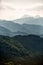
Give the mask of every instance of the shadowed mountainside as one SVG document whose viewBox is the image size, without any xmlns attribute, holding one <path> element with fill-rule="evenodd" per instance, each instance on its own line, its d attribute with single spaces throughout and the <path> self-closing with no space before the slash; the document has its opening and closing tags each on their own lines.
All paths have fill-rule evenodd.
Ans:
<svg viewBox="0 0 43 65">
<path fill-rule="evenodd" d="M 11 37 L 5 36 L 0 36 L 0 64 L 5 65 L 41 65 L 43 60 L 43 38 L 41 38 L 41 37 L 36 35 L 32 35 L 22 36 L 18 35 L 18 36 Z"/>
</svg>

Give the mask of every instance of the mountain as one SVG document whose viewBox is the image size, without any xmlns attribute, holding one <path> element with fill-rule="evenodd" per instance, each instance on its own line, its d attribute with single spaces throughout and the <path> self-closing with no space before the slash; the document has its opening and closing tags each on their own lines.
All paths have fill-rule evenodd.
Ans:
<svg viewBox="0 0 43 65">
<path fill-rule="evenodd" d="M 26 30 L 28 34 L 31 34 L 40 35 L 42 31 L 41 30 L 42 26 L 38 25 L 27 24 L 23 24 L 23 26 Z M 43 30 L 43 29 L 42 28 L 42 30 Z"/>
<path fill-rule="evenodd" d="M 4 27 L 0 26 L 0 35 L 9 36 L 10 36 L 11 31 L 7 29 Z"/>
<path fill-rule="evenodd" d="M 20 31 L 22 32 L 23 31 L 23 33 L 25 29 L 23 29 L 22 25 L 21 25 L 17 23 L 15 23 L 12 21 L 0 20 L 0 26 L 2 26 L 12 31 L 13 32 L 15 32 Z M 21 31 L 21 30 L 22 30 L 22 31 Z"/>
<path fill-rule="evenodd" d="M 11 34 L 13 35 L 11 37 L 18 35 L 23 35 L 21 36 L 25 35 L 29 35 L 25 32 L 18 31 Z"/>
<path fill-rule="evenodd" d="M 18 42 L 20 41 L 15 40 L 15 36 L 14 38 L 12 37 L 4 36 L 0 36 L 0 54 L 1 52 L 0 57 L 2 59 L 8 59 L 15 60 L 20 59 L 21 60 L 25 60 L 25 56 L 26 58 L 27 56 L 31 58 L 32 53 L 33 52 L 25 48 L 22 44 L 23 43 Z M 30 54 L 31 54 L 31 55 L 30 56 Z"/>
<path fill-rule="evenodd" d="M 32 19 L 34 18 L 30 18 L 30 20 L 27 16 L 27 18 L 23 18 L 16 20 L 15 21 L 15 22 L 26 22 L 22 24 L 16 23 L 14 23 L 14 21 L 10 21 L 4 20 L 0 20 L 0 64 L 3 65 L 42 65 L 43 57 L 43 36 L 42 38 L 43 32 L 43 26 L 41 25 L 42 23 L 41 24 L 39 23 L 43 21 L 43 19 L 42 18 L 35 20 Z"/>
<path fill-rule="evenodd" d="M 42 23 L 43 19 L 41 18 L 40 19 L 37 19 L 35 21 L 29 21 L 34 18 L 31 18 L 29 19 L 28 17 L 27 18 L 21 18 L 21 19 L 15 20 L 15 22 L 19 21 L 19 22 L 25 22 L 26 21 L 27 22 L 27 19 L 29 24 L 25 23 L 24 24 L 14 23 L 14 21 L 6 21 L 6 20 L 0 20 L 0 27 L 6 28 L 7 30 L 9 30 L 10 32 L 9 34 L 7 32 L 9 31 L 6 32 L 7 34 L 6 34 L 6 37 L 8 35 L 8 36 L 16 36 L 16 35 L 29 35 L 29 34 L 39 35 L 39 36 L 42 36 L 43 35 L 43 26 L 40 25 L 39 26 L 40 22 L 39 21 L 41 21 Z M 2 32 L 6 31 L 6 30 L 4 30 Z M 38 24 L 37 24 L 37 21 L 38 21 Z M 0 33 L 0 35 L 3 35 Z M 32 24 L 31 22 L 33 22 Z M 24 21 L 24 20 L 26 20 Z M 1 29 L 0 30 L 1 31 Z M 30 22 L 30 23 L 29 22 Z M 36 23 L 36 24 L 35 24 Z M 4 34 L 3 34 L 4 35 Z"/>
<path fill-rule="evenodd" d="M 24 24 L 24 23 L 27 24 L 39 25 L 42 25 L 43 27 L 42 23 L 43 25 L 43 17 L 37 17 L 37 15 L 34 19 L 34 17 L 25 16 L 25 15 L 21 18 L 13 21 L 17 23 Z"/>
<path fill-rule="evenodd" d="M 18 63 L 24 65 L 33 65 L 31 64 L 35 65 L 39 65 L 40 64 L 41 65 L 42 61 L 43 56 L 42 58 L 43 54 L 43 38 L 42 38 L 39 36 L 34 35 L 22 36 L 19 35 L 19 36 L 10 37 L 6 36 L 0 36 L 0 64 L 3 64 L 1 65 L 5 64 L 4 65 L 9 64 L 9 65 L 13 63 L 13 65 L 17 65 Z"/>
<path fill-rule="evenodd" d="M 25 34 L 23 35 L 27 34 L 25 29 L 26 28 L 22 27 L 22 25 L 15 23 L 12 21 L 10 21 L 0 20 L 0 27 L 6 28 L 7 29 L 5 30 L 2 31 L 5 32 L 3 31 L 8 32 L 6 31 L 8 28 L 8 30 L 12 32 L 9 33 L 9 36 L 13 36 L 14 34 L 14 37 L 17 33 L 18 36 L 20 34 L 21 35 Z M 1 28 L 0 30 L 1 31 Z M 1 36 L 1 33 L 0 34 Z M 4 35 L 4 34 L 3 33 L 3 35 Z"/>
<path fill-rule="evenodd" d="M 30 34 L 32 35 L 22 36 L 21 35 L 15 36 L 15 39 L 21 43 L 22 43 L 22 44 L 25 48 L 30 49 L 34 52 L 38 53 L 43 54 L 43 38 L 41 38 L 41 37 L 37 35 L 34 35 Z"/>
</svg>

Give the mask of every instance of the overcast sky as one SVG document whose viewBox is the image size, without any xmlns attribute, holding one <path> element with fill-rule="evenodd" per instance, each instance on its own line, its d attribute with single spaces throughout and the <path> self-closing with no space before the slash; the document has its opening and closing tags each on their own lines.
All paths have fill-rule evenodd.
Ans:
<svg viewBox="0 0 43 65">
<path fill-rule="evenodd" d="M 43 0 L 0 0 L 0 19 L 11 19 L 9 20 L 17 19 L 25 15 L 33 16 L 33 17 L 37 15 L 41 16 L 42 18 L 43 16 Z"/>
</svg>

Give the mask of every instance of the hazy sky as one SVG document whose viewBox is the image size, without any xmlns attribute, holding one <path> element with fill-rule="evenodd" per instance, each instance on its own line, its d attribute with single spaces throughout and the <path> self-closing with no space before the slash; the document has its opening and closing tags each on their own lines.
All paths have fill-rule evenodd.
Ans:
<svg viewBox="0 0 43 65">
<path fill-rule="evenodd" d="M 43 0 L 0 0 L 0 19 L 11 19 L 9 20 L 14 19 L 16 19 L 21 17 L 25 15 L 34 16 L 38 15 L 42 17 L 43 17 Z"/>
</svg>

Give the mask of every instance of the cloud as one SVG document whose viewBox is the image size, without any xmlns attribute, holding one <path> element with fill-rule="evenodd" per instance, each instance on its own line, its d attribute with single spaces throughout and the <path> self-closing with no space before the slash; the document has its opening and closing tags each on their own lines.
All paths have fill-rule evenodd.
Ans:
<svg viewBox="0 0 43 65">
<path fill-rule="evenodd" d="M 31 2 L 29 1 L 34 2 L 43 2 L 43 0 L 4 0 L 2 1 L 11 2 L 16 2 L 14 1 L 19 2 L 26 2 L 24 1 Z"/>
<path fill-rule="evenodd" d="M 38 3 L 43 3 L 43 0 L 2 0 L 3 2 L 12 3 L 18 6 L 19 5 L 26 5 Z"/>
<path fill-rule="evenodd" d="M 2 2 L 8 4 L 6 5 L 12 6 L 16 8 L 27 8 L 34 7 L 36 4 L 36 6 L 40 4 L 43 4 L 43 0 L 2 0 Z"/>
<path fill-rule="evenodd" d="M 2 2 L 2 4 L 0 6 L 0 20 L 1 18 L 4 19 L 16 19 L 22 17 L 24 15 L 36 16 L 37 15 L 43 16 L 43 0 L 1 0 Z"/>
<path fill-rule="evenodd" d="M 43 11 L 43 5 L 39 6 L 41 5 L 37 6 L 31 9 L 31 10 L 38 11 Z"/>
<path fill-rule="evenodd" d="M 12 7 L 8 6 L 5 7 L 10 10 L 14 10 L 15 12 L 16 9 Z"/>
<path fill-rule="evenodd" d="M 9 4 L 5 3 L 2 3 L 4 4 L 0 4 L 0 10 L 6 10 L 4 9 L 11 10 L 16 10 L 13 6 L 9 6 L 12 4 L 8 3 Z"/>
<path fill-rule="evenodd" d="M 30 12 L 34 11 L 32 12 L 38 12 L 39 14 L 39 12 L 43 14 L 42 10 L 43 12 L 43 4 L 39 5 L 41 4 L 37 5 L 38 6 L 35 5 L 34 7 L 25 9 L 27 12 L 32 11 Z"/>
</svg>

